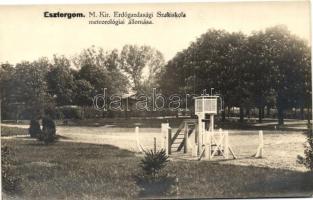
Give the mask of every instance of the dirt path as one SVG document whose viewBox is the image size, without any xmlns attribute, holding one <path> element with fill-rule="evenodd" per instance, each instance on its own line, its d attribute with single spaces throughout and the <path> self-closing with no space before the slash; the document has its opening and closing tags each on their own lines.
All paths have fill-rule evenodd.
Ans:
<svg viewBox="0 0 313 200">
<path fill-rule="evenodd" d="M 108 144 L 116 146 L 123 149 L 127 149 L 131 151 L 139 152 L 141 148 L 138 148 L 137 142 L 137 138 L 134 128 L 113 128 L 108 126 L 96 127 L 58 126 L 57 129 L 57 134 L 61 136 L 61 141 L 67 141 L 84 143 L 99 144 Z M 154 136 L 157 140 L 157 147 L 161 148 L 163 141 L 160 133 L 160 129 L 156 128 L 142 128 L 140 130 L 138 140 L 140 145 L 145 149 L 153 148 L 154 142 Z M 15 127 L 24 128 L 28 128 L 28 125 L 22 125 L 2 124 L 2 126 Z"/>
<path fill-rule="evenodd" d="M 253 154 L 256 153 L 256 149 L 258 145 L 258 136 L 255 131 L 253 134 L 243 135 L 230 135 L 230 140 L 234 151 L 239 159 L 233 160 L 225 161 L 225 163 L 230 163 L 238 165 L 249 165 L 265 167 L 278 168 L 301 171 L 308 171 L 305 167 L 297 162 L 298 155 L 304 156 L 304 144 L 306 140 L 304 135 L 300 132 L 294 132 L 278 133 L 274 131 L 265 131 L 264 138 L 264 157 L 261 159 L 257 159 L 252 157 Z"/>
<path fill-rule="evenodd" d="M 238 159 L 234 160 L 221 161 L 220 163 L 251 166 L 258 166 L 274 168 L 280 168 L 301 171 L 306 171 L 305 167 L 297 163 L 297 155 L 303 155 L 304 150 L 305 136 L 300 132 L 296 132 L 286 131 L 282 132 L 276 131 L 264 131 L 264 158 L 260 159 L 253 158 L 252 155 L 255 153 L 258 146 L 258 131 L 230 131 L 230 143 Z M 107 144 L 116 146 L 120 148 L 136 152 L 140 151 L 137 141 L 137 136 L 133 128 L 117 128 L 104 126 L 100 127 L 83 127 L 63 126 L 59 126 L 56 133 L 62 137 L 61 141 L 63 141 L 98 144 Z M 160 128 L 141 128 L 138 139 L 140 145 L 145 149 L 152 149 L 154 144 L 154 138 L 156 138 L 157 144 L 157 148 L 163 147 L 164 139 L 162 136 Z M 8 126 L 24 128 L 28 128 L 28 125 L 9 125 L 5 124 L 4 126 Z"/>
</svg>

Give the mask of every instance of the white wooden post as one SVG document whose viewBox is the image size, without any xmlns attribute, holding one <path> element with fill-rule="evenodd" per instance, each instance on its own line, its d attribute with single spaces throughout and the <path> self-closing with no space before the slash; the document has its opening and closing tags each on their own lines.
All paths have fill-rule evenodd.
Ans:
<svg viewBox="0 0 313 200">
<path fill-rule="evenodd" d="M 204 155 L 206 159 L 211 160 L 212 158 L 212 153 L 211 155 L 212 149 L 211 141 L 212 139 L 212 133 L 210 130 L 208 133 L 207 131 L 204 135 L 204 143 L 203 141 L 205 148 Z"/>
<path fill-rule="evenodd" d="M 221 139 L 222 137 L 221 142 L 220 149 L 223 150 L 224 149 L 225 141 L 225 137 L 221 128 L 218 129 L 218 134 Z"/>
<path fill-rule="evenodd" d="M 211 160 L 212 158 L 212 138 L 213 134 L 212 136 L 213 132 L 211 131 L 209 131 L 208 134 L 208 138 L 206 143 L 207 147 L 207 149 L 208 159 Z"/>
<path fill-rule="evenodd" d="M 161 132 L 163 139 L 163 148 L 166 149 L 167 147 L 166 143 L 167 145 L 167 140 L 166 127 L 166 123 L 162 123 L 161 126 Z"/>
<path fill-rule="evenodd" d="M 202 152 L 203 138 L 202 139 L 203 135 L 203 128 L 202 115 L 200 116 L 198 116 L 198 145 L 197 143 L 198 149 L 198 155 L 200 156 Z"/>
<path fill-rule="evenodd" d="M 203 138 L 204 152 L 204 156 L 206 159 L 209 158 L 209 154 L 208 151 L 209 153 L 208 144 L 208 139 L 209 137 L 207 133 L 205 133 L 204 135 L 203 133 Z"/>
<path fill-rule="evenodd" d="M 154 137 L 154 149 L 153 150 L 155 154 L 157 150 L 157 148 L 156 144 L 157 146 L 156 141 L 156 137 Z"/>
<path fill-rule="evenodd" d="M 224 142 L 224 154 L 226 159 L 230 158 L 229 157 L 229 135 L 228 131 L 225 131 L 224 140 L 225 144 Z"/>
<path fill-rule="evenodd" d="M 210 116 L 210 128 L 209 129 L 210 131 L 214 131 L 214 116 L 212 113 Z"/>
<path fill-rule="evenodd" d="M 137 125 L 135 128 L 136 139 L 137 147 L 138 148 L 141 153 L 142 151 L 139 140 L 139 128 Z"/>
<path fill-rule="evenodd" d="M 171 154 L 172 138 L 172 129 L 169 127 L 167 131 L 168 137 L 167 136 L 168 142 L 168 147 L 167 148 L 168 154 Z"/>
<path fill-rule="evenodd" d="M 168 137 L 169 123 L 162 123 L 161 126 L 161 131 L 164 139 L 163 146 L 164 144 L 163 148 L 165 149 L 166 153 L 167 156 L 169 154 L 168 147 L 169 146 L 168 141 Z"/>
<path fill-rule="evenodd" d="M 196 156 L 199 156 L 199 151 L 198 146 L 199 142 L 198 144 L 199 136 L 199 128 L 197 122 L 195 125 L 195 138 L 194 143 L 195 141 L 194 149 L 195 147 Z"/>
<path fill-rule="evenodd" d="M 263 135 L 263 131 L 261 131 L 263 130 L 259 131 L 259 144 L 256 155 L 255 156 L 255 157 L 260 158 L 264 157 L 263 156 L 263 150 L 264 144 Z"/>
<path fill-rule="evenodd" d="M 259 131 L 259 139 L 261 148 L 260 149 L 260 157 L 263 157 L 263 152 L 264 144 L 263 135 L 263 131 L 261 131 L 263 130 Z"/>
</svg>

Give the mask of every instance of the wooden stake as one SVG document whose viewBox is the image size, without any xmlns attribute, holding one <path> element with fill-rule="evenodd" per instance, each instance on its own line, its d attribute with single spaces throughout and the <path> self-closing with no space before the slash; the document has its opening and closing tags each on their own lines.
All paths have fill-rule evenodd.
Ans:
<svg viewBox="0 0 313 200">
<path fill-rule="evenodd" d="M 257 150 L 257 154 L 256 152 L 255 157 L 260 158 L 264 157 L 263 156 L 264 141 L 263 140 L 263 131 L 261 131 L 263 130 L 259 131 L 259 145 Z"/>
<path fill-rule="evenodd" d="M 184 153 L 187 153 L 188 151 L 188 130 L 189 132 L 188 127 L 187 123 L 185 123 L 184 130 Z"/>
<path fill-rule="evenodd" d="M 138 148 L 141 153 L 142 151 L 139 140 L 139 128 L 137 125 L 135 128 L 136 139 L 137 147 Z"/>
<path fill-rule="evenodd" d="M 169 124 L 167 123 L 162 123 L 161 126 L 161 132 L 163 136 L 164 141 L 163 142 L 163 149 L 165 149 L 166 153 L 167 156 L 168 154 L 168 136 Z"/>
<path fill-rule="evenodd" d="M 171 131 L 173 130 L 169 129 L 168 129 L 167 133 L 168 131 L 168 152 L 169 156 L 171 154 L 171 150 L 172 140 L 171 142 L 172 135 Z"/>
</svg>

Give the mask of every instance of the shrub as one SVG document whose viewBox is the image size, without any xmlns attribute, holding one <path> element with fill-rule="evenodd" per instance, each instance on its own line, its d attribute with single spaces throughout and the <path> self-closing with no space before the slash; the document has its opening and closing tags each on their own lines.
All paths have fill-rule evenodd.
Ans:
<svg viewBox="0 0 313 200">
<path fill-rule="evenodd" d="M 307 142 L 305 146 L 305 152 L 304 150 L 305 157 L 299 156 L 298 157 L 298 162 L 304 165 L 309 169 L 312 171 L 313 171 L 313 131 L 312 126 L 310 123 L 308 126 L 308 130 L 306 132 L 307 138 Z"/>
<path fill-rule="evenodd" d="M 54 122 L 51 118 L 47 117 L 44 117 L 42 120 L 42 127 L 43 125 L 41 137 L 38 139 L 44 141 L 45 144 L 53 143 L 55 141 L 56 133 L 56 127 Z"/>
<path fill-rule="evenodd" d="M 5 192 L 10 193 L 15 193 L 18 191 L 19 181 L 19 180 L 16 176 L 13 164 L 13 160 L 12 158 L 13 154 L 12 153 L 7 146 L 2 146 L 1 149 L 1 162 L 2 168 L 1 166 L 2 180 L 2 188 Z"/>
<path fill-rule="evenodd" d="M 62 118 L 63 119 L 81 119 L 82 117 L 81 112 L 81 108 L 76 106 L 62 106 L 57 109 L 58 117 Z"/>
<path fill-rule="evenodd" d="M 38 137 L 41 133 L 41 130 L 40 125 L 38 121 L 33 119 L 33 120 L 30 121 L 29 133 L 30 137 L 34 138 Z"/>
<path fill-rule="evenodd" d="M 164 149 L 162 149 L 162 150 L 154 152 L 153 150 L 145 152 L 145 156 L 144 157 L 141 161 L 140 166 L 143 171 L 145 176 L 153 181 L 157 180 L 160 176 L 162 170 L 166 165 L 169 160 Z"/>
<path fill-rule="evenodd" d="M 44 110 L 45 115 L 48 116 L 53 119 L 57 119 L 58 115 L 59 115 L 58 111 L 54 106 L 50 105 L 51 106 L 46 107 Z"/>
</svg>

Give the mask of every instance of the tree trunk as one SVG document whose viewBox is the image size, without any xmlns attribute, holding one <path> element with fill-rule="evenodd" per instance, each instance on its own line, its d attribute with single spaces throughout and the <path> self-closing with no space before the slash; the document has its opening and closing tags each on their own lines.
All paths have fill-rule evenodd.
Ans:
<svg viewBox="0 0 313 200">
<path fill-rule="evenodd" d="M 284 109 L 281 107 L 276 108 L 278 109 L 278 124 L 280 125 L 284 125 Z"/>
<path fill-rule="evenodd" d="M 302 104 L 300 107 L 300 119 L 303 120 L 304 120 L 304 107 Z"/>
<path fill-rule="evenodd" d="M 294 111 L 293 116 L 294 119 L 297 119 L 297 109 L 298 108 L 294 107 Z"/>
<path fill-rule="evenodd" d="M 128 112 L 125 108 L 124 115 L 125 119 L 128 119 Z"/>
<path fill-rule="evenodd" d="M 269 119 L 270 115 L 270 106 L 267 105 L 266 108 L 267 106 L 267 110 L 265 111 L 267 111 L 266 115 Z"/>
<path fill-rule="evenodd" d="M 261 105 L 258 109 L 259 113 L 258 118 L 258 122 L 261 123 L 262 123 L 263 116 L 262 115 L 262 109 Z"/>
<path fill-rule="evenodd" d="M 221 112 L 222 116 L 222 122 L 225 122 L 225 118 L 226 118 L 225 114 L 225 110 L 222 110 L 222 114 Z"/>
<path fill-rule="evenodd" d="M 231 107 L 227 106 L 227 116 L 229 119 L 230 115 L 230 108 Z"/>
<path fill-rule="evenodd" d="M 86 107 L 82 106 L 81 113 L 81 118 L 84 119 L 85 119 L 85 108 Z"/>
<path fill-rule="evenodd" d="M 246 108 L 246 115 L 249 119 L 250 117 L 250 108 Z"/>
<path fill-rule="evenodd" d="M 307 109 L 307 118 L 308 124 L 311 124 L 310 120 L 311 118 L 310 106 L 308 104 Z"/>
<path fill-rule="evenodd" d="M 244 121 L 244 110 L 243 106 L 240 106 L 240 122 L 243 123 Z"/>
</svg>

